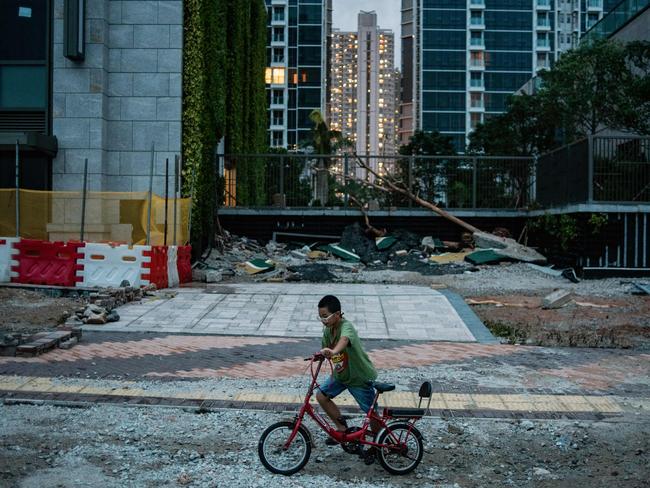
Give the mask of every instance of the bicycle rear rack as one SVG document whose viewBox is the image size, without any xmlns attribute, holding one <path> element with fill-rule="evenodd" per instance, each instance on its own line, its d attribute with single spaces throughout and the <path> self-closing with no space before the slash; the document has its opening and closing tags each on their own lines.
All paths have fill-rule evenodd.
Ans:
<svg viewBox="0 0 650 488">
<path fill-rule="evenodd" d="M 432 385 L 430 381 L 426 381 L 422 383 L 422 384 L 419 390 L 419 399 L 418 408 L 421 408 L 422 402 L 424 398 L 428 398 L 428 402 L 426 410 L 428 412 L 430 408 L 430 404 L 432 399 Z"/>
</svg>

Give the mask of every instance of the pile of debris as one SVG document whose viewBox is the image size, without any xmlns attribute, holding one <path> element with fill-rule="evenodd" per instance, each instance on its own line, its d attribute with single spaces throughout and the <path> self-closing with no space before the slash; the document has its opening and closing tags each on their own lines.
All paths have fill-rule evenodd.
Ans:
<svg viewBox="0 0 650 488">
<path fill-rule="evenodd" d="M 324 242 L 320 236 L 314 236 L 314 241 L 280 243 L 272 240 L 264 245 L 252 239 L 232 235 L 226 231 L 220 240 L 218 248 L 213 248 L 193 265 L 193 281 L 213 283 L 248 275 L 255 281 L 281 282 L 288 281 L 333 282 L 339 280 L 341 274 L 358 272 L 362 269 L 411 271 L 426 275 L 458 274 L 477 271 L 479 265 L 496 264 L 506 261 L 528 260 L 527 256 L 517 256 L 512 253 L 508 241 L 512 240 L 499 229 L 493 234 L 463 232 L 459 242 L 444 241 L 432 236 L 421 237 L 411 231 L 399 229 L 377 236 L 367 232 L 358 222 L 344 228 L 338 243 Z"/>
</svg>

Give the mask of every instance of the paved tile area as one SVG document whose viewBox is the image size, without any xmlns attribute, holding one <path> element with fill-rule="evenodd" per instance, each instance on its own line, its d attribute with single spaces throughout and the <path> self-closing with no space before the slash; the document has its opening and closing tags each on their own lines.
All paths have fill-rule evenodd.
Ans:
<svg viewBox="0 0 650 488">
<path fill-rule="evenodd" d="M 149 331 L 166 333 L 244 335 L 291 337 L 321 337 L 323 328 L 317 318 L 317 303 L 323 295 L 333 294 L 339 297 L 346 317 L 354 323 L 361 337 L 371 339 L 424 340 L 466 342 L 494 342 L 494 338 L 461 300 L 450 300 L 449 295 L 424 287 L 392 285 L 352 284 L 236 284 L 210 287 L 206 289 L 181 288 L 172 290 L 177 295 L 172 298 L 161 298 L 128 304 L 118 309 L 121 321 L 100 326 L 83 326 L 87 330 L 118 331 Z"/>
</svg>

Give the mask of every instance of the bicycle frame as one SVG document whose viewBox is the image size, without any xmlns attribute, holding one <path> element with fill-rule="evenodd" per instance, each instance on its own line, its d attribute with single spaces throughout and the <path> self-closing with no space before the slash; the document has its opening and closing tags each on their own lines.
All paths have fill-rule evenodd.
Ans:
<svg viewBox="0 0 650 488">
<path fill-rule="evenodd" d="M 331 426 L 329 422 L 312 407 L 310 401 L 317 383 L 317 378 L 323 365 L 324 357 L 311 357 L 311 365 L 312 379 L 308 390 L 302 405 L 296 417 L 296 421 L 293 430 L 284 446 L 285 451 L 289 447 L 295 438 L 306 414 L 313 419 L 320 428 L 339 443 L 356 442 L 363 444 L 380 448 L 385 447 L 396 448 L 398 443 L 389 446 L 366 440 L 365 437 L 372 421 L 376 421 L 381 427 L 381 429 L 387 429 L 391 437 L 396 440 L 391 432 L 387 422 L 393 418 L 387 414 L 387 410 L 385 407 L 382 416 L 376 415 L 375 408 L 380 392 L 376 392 L 372 406 L 365 417 L 361 428 L 357 431 L 348 433 L 339 431 Z M 412 418 L 408 420 L 409 428 L 409 435 L 416 420 Z M 313 369 L 313 363 L 318 360 L 318 364 L 315 373 Z"/>
</svg>

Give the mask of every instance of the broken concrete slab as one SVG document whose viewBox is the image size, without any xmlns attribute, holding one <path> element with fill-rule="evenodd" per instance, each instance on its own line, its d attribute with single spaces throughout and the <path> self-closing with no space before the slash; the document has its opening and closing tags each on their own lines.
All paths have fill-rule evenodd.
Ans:
<svg viewBox="0 0 650 488">
<path fill-rule="evenodd" d="M 485 232 L 478 231 L 473 233 L 473 236 L 476 247 L 480 248 L 497 250 L 499 254 L 518 261 L 542 264 L 546 263 L 546 258 L 534 249 L 522 245 L 510 238 L 501 237 Z"/>
<path fill-rule="evenodd" d="M 269 271 L 275 268 L 275 264 L 272 260 L 268 259 L 254 259 L 244 263 L 244 268 L 247 274 L 257 274 L 262 272 Z"/>
<path fill-rule="evenodd" d="M 573 295 L 571 291 L 559 289 L 546 296 L 542 301 L 542 309 L 553 309 L 560 308 L 569 303 L 572 299 Z"/>
<path fill-rule="evenodd" d="M 474 265 L 489 264 L 493 263 L 495 264 L 507 259 L 509 259 L 500 253 L 500 249 L 498 253 L 491 249 L 481 249 L 466 255 L 464 259 Z"/>
</svg>

